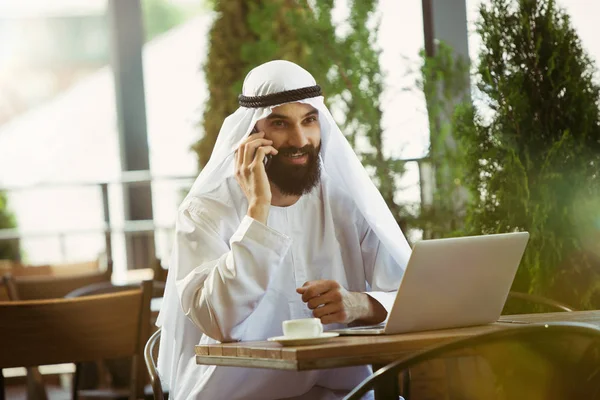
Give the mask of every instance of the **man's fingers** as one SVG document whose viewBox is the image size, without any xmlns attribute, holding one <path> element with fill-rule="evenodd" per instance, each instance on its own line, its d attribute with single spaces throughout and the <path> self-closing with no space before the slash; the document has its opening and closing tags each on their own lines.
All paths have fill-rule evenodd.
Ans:
<svg viewBox="0 0 600 400">
<path fill-rule="evenodd" d="M 273 142 L 270 140 L 259 138 L 246 143 L 242 146 L 243 148 L 243 165 L 248 166 L 252 163 L 255 157 L 256 150 L 262 146 L 271 146 Z"/>
<path fill-rule="evenodd" d="M 303 283 L 302 287 L 300 287 L 296 289 L 297 293 L 301 294 L 305 292 L 307 290 L 311 283 L 310 281 Z"/>
<path fill-rule="evenodd" d="M 313 311 L 313 316 L 317 318 L 320 318 L 330 314 L 338 313 L 338 312 L 342 311 L 343 307 L 344 306 L 340 303 L 331 303 L 324 306 L 318 308 Z"/>
<path fill-rule="evenodd" d="M 264 138 L 264 132 L 260 132 L 253 134 L 249 135 L 246 139 L 241 142 L 236 151 L 236 161 L 240 161 L 238 163 L 239 165 L 243 161 L 243 157 L 244 151 L 246 144 L 250 142 L 255 140 Z"/>
<path fill-rule="evenodd" d="M 250 134 L 243 142 L 244 143 L 246 143 L 253 140 L 257 138 L 261 138 L 265 136 L 265 132 L 261 131 L 259 132 L 255 132 Z"/>
<path fill-rule="evenodd" d="M 257 148 L 254 159 L 250 166 L 253 166 L 263 162 L 264 159 L 267 154 L 270 154 L 275 155 L 279 152 L 272 146 L 262 146 Z"/>
<path fill-rule="evenodd" d="M 339 311 L 334 313 L 325 315 L 321 317 L 320 318 L 322 324 L 341 323 L 346 323 L 347 321 L 347 314 L 343 311 Z"/>
<path fill-rule="evenodd" d="M 308 282 L 310 284 L 305 287 L 305 289 L 302 294 L 302 301 L 307 302 L 314 297 L 318 296 L 327 292 L 332 289 L 339 288 L 340 286 L 336 281 L 328 280 L 320 280 L 316 281 Z"/>
<path fill-rule="evenodd" d="M 331 290 L 321 295 L 311 298 L 307 303 L 308 309 L 315 309 L 321 305 L 338 302 L 342 303 L 342 296 L 340 291 L 336 290 Z"/>
<path fill-rule="evenodd" d="M 337 313 L 343 310 L 343 304 L 338 302 L 339 303 L 330 303 L 313 310 L 313 316 L 317 318 L 321 318 L 327 315 Z"/>
</svg>

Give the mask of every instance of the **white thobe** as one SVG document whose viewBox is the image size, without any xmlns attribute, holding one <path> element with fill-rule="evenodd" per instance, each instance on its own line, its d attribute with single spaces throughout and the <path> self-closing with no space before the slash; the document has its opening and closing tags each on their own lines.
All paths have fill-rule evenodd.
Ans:
<svg viewBox="0 0 600 400">
<path fill-rule="evenodd" d="M 176 284 L 181 310 L 188 318 L 179 333 L 165 321 L 162 334 L 178 337 L 171 349 L 163 348 L 166 341 L 161 341 L 158 367 L 172 371 L 167 378 L 172 396 L 176 399 L 279 399 L 291 397 L 318 399 L 340 398 L 372 373 L 368 366 L 301 372 L 229 367 L 201 366 L 195 364 L 194 345 L 234 341 L 252 341 L 282 335 L 282 321 L 313 316 L 295 289 L 309 280 L 334 279 L 349 291 L 366 292 L 384 306 L 389 313 L 404 270 L 391 257 L 348 196 L 335 187 L 324 176 L 319 186 L 289 207 L 270 207 L 267 226 L 247 216 L 247 202 L 237 182 L 231 177 L 218 188 L 200 198 L 189 198 L 179 212 L 176 240 L 172 262 L 177 263 Z M 341 325 L 331 324 L 324 329 L 336 328 Z"/>
</svg>

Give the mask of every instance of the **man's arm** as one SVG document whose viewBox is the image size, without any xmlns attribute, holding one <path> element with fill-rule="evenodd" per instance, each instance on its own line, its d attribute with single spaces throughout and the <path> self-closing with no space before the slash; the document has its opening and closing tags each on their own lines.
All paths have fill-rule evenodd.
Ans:
<svg viewBox="0 0 600 400">
<path fill-rule="evenodd" d="M 405 268 L 398 265 L 385 248 L 371 229 L 368 229 L 361 243 L 361 249 L 366 278 L 371 290 L 367 292 L 351 292 L 342 287 L 338 282 L 330 280 L 309 281 L 296 291 L 302 295 L 302 300 L 313 310 L 313 315 L 321 320 L 323 324 L 338 323 L 365 325 L 374 325 L 383 322 L 391 309 Z"/>
<path fill-rule="evenodd" d="M 231 238 L 228 246 L 215 231 L 214 221 L 220 219 L 217 211 L 198 205 L 180 213 L 177 223 L 177 234 L 172 262 L 177 264 L 176 286 L 183 311 L 205 334 L 218 341 L 230 341 L 239 339 L 239 332 L 243 331 L 241 324 L 252 312 L 266 291 L 272 269 L 280 265 L 292 240 L 286 236 L 249 217 L 244 217 L 238 229 Z"/>
<path fill-rule="evenodd" d="M 331 280 L 318 280 L 314 281 L 306 282 L 303 286 L 297 289 L 297 292 L 302 295 L 302 299 L 313 312 L 314 317 L 320 318 L 323 324 L 338 323 L 352 323 L 368 325 L 372 325 L 377 324 L 385 320 L 387 313 L 386 309 L 376 300 L 372 297 L 364 293 L 358 292 L 351 292 L 342 287 L 337 281 Z"/>
<path fill-rule="evenodd" d="M 177 226 L 176 252 L 178 271 L 176 283 L 183 311 L 207 335 L 219 341 L 235 340 L 239 336 L 237 327 L 250 315 L 266 291 L 272 269 L 281 263 L 291 242 L 288 237 L 266 226 L 272 196 L 263 161 L 267 154 L 277 154 L 277 150 L 272 147 L 272 141 L 264 138 L 264 131 L 247 137 L 235 151 L 235 178 L 248 202 L 247 214 L 230 240 L 229 247 L 220 238 L 218 233 L 230 213 L 224 212 L 220 216 L 218 211 L 224 204 L 209 207 L 205 204 L 190 204 L 180 217 Z M 202 263 L 190 264 L 186 260 L 202 259 Z M 189 268 L 180 269 L 187 262 Z"/>
<path fill-rule="evenodd" d="M 396 298 L 396 294 L 403 276 L 406 265 L 410 256 L 410 251 L 405 254 L 406 259 L 400 264 L 394 259 L 381 242 L 373 230 L 369 227 L 366 234 L 361 243 L 361 250 L 363 257 L 363 263 L 365 270 L 365 275 L 371 291 L 365 293 L 370 297 L 370 301 L 374 301 L 384 308 L 386 313 L 385 319 L 390 311 Z"/>
</svg>

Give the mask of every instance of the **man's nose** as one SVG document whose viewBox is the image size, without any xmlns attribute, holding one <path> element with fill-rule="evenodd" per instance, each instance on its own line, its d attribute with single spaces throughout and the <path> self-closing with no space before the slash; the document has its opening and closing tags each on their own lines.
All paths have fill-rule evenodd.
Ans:
<svg viewBox="0 0 600 400">
<path fill-rule="evenodd" d="M 310 143 L 309 142 L 307 136 L 302 127 L 295 127 L 290 133 L 290 134 L 288 138 L 289 146 L 295 147 L 297 148 L 301 148 L 305 146 Z"/>
</svg>

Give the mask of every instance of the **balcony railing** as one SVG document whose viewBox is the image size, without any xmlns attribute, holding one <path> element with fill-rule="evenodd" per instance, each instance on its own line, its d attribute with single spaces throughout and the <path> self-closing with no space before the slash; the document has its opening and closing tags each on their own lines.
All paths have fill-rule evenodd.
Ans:
<svg viewBox="0 0 600 400">
<path fill-rule="evenodd" d="M 56 237 L 58 241 L 62 261 L 67 261 L 67 249 L 66 242 L 68 237 L 95 234 L 104 234 L 104 252 L 112 260 L 113 250 L 112 244 L 114 235 L 118 234 L 131 235 L 152 235 L 158 231 L 173 231 L 174 225 L 158 225 L 152 220 L 141 220 L 117 222 L 111 221 L 111 208 L 109 198 L 110 186 L 141 185 L 150 185 L 165 181 L 186 183 L 189 188 L 197 176 L 152 176 L 150 171 L 131 171 L 123 172 L 120 179 L 98 182 L 42 183 L 30 186 L 0 187 L 0 191 L 11 193 L 44 189 L 97 187 L 103 209 L 98 210 L 104 222 L 98 227 L 62 230 L 58 229 L 40 230 L 24 230 L 18 227 L 10 229 L 0 229 L 0 241 L 43 238 Z"/>
<path fill-rule="evenodd" d="M 67 249 L 66 242 L 68 237 L 95 234 L 104 234 L 104 250 L 109 258 L 113 259 L 113 239 L 117 234 L 130 235 L 154 235 L 158 232 L 168 233 L 174 229 L 173 224 L 163 225 L 157 224 L 152 220 L 125 221 L 121 223 L 111 222 L 111 211 L 109 197 L 110 186 L 118 185 L 122 187 L 126 185 L 153 185 L 162 181 L 186 183 L 188 189 L 197 176 L 152 176 L 149 171 L 132 171 L 130 172 L 123 172 L 121 178 L 117 180 L 98 182 L 43 183 L 30 186 L 6 187 L 0 187 L 0 191 L 11 193 L 49 188 L 54 189 L 62 187 L 96 187 L 101 197 L 102 208 L 101 212 L 104 223 L 100 226 L 92 228 L 61 230 L 56 229 L 31 231 L 19 228 L 9 229 L 0 229 L 0 241 L 20 239 L 28 239 L 53 237 L 58 238 L 58 244 L 62 261 L 67 261 Z M 415 158 L 402 160 L 408 164 L 412 163 L 416 164 L 415 172 L 418 176 L 416 185 L 414 189 L 418 191 L 417 200 L 409 203 L 420 204 L 431 204 L 433 184 L 428 158 Z M 408 189 L 404 186 L 403 191 Z M 156 191 L 156 184 L 153 189 Z"/>
</svg>

